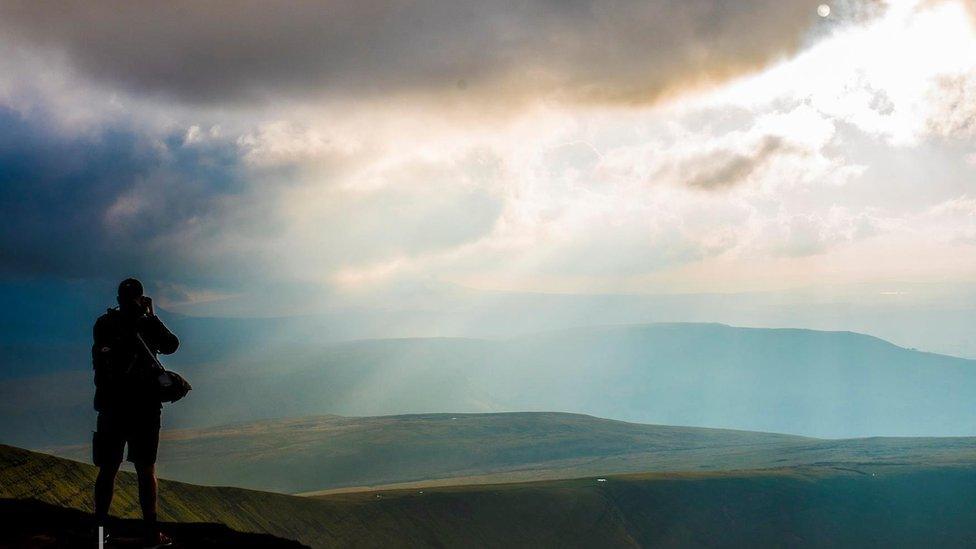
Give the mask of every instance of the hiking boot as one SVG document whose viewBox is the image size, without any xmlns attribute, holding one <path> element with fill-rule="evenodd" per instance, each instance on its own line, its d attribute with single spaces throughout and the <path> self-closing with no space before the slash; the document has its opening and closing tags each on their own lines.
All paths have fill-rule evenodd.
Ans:
<svg viewBox="0 0 976 549">
<path fill-rule="evenodd" d="M 155 549 L 167 547 L 171 547 L 173 543 L 170 537 L 161 532 L 156 532 L 155 534 L 151 534 L 146 537 L 144 545 L 144 549 Z"/>
</svg>

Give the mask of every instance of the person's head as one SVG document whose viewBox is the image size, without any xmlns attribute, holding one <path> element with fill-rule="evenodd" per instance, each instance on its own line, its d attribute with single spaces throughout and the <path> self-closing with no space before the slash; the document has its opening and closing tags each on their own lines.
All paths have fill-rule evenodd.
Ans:
<svg viewBox="0 0 976 549">
<path fill-rule="evenodd" d="M 144 290 L 142 283 L 138 280 L 133 278 L 127 278 L 120 283 L 118 289 L 117 301 L 122 312 L 131 313 L 142 313 L 144 309 L 141 302 Z"/>
</svg>

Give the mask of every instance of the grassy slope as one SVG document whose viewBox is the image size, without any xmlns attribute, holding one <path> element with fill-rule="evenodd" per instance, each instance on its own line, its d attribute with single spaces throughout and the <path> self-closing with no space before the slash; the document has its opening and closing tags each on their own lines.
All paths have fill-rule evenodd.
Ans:
<svg viewBox="0 0 976 549">
<path fill-rule="evenodd" d="M 410 524 L 421 523 L 423 533 L 438 543 L 453 545 L 570 547 L 574 546 L 733 547 L 888 547 L 967 546 L 976 542 L 976 520 L 970 511 L 976 502 L 976 470 L 965 468 L 920 469 L 875 467 L 859 470 L 795 469 L 703 474 L 632 475 L 607 478 L 606 482 L 584 479 L 518 484 L 385 493 L 377 503 L 367 494 L 349 494 L 344 502 L 388 508 L 387 520 L 394 516 L 396 527 L 411 532 Z M 342 496 L 330 496 L 330 501 L 342 501 Z"/>
<path fill-rule="evenodd" d="M 330 416 L 256 422 L 211 429 L 173 431 L 166 434 L 161 447 L 161 473 L 168 477 L 201 484 L 237 486 L 290 493 L 419 482 L 430 485 L 431 480 L 441 479 L 440 484 L 484 483 L 569 478 L 584 476 L 648 471 L 735 470 L 831 463 L 976 463 L 976 440 L 967 438 L 861 439 L 831 441 L 765 433 L 635 424 L 563 413 L 509 413 L 505 414 L 436 414 L 359 418 Z M 61 454 L 84 461 L 89 453 L 86 446 Z"/>
<path fill-rule="evenodd" d="M 0 548 L 51 549 L 70 547 L 96 547 L 96 538 L 90 513 L 40 502 L 36 500 L 14 499 L 0 499 L 0 521 L 5 525 L 0 530 Z M 263 534 L 237 532 L 219 524 L 165 522 L 160 525 L 162 530 L 174 539 L 173 549 L 190 548 L 195 549 L 229 547 L 255 549 L 300 549 L 305 546 L 297 542 Z M 115 549 L 143 547 L 144 526 L 139 519 L 112 520 L 108 525 L 111 537 L 110 547 Z"/>
<path fill-rule="evenodd" d="M 399 546 L 408 545 L 485 546 L 742 546 L 957 546 L 976 543 L 976 520 L 971 513 L 976 503 L 976 467 L 923 467 L 869 465 L 856 468 L 825 467 L 718 473 L 624 475 L 598 482 L 595 478 L 500 485 L 447 487 L 345 494 L 307 498 L 229 488 L 213 488 L 163 481 L 161 492 L 163 516 L 168 520 L 222 522 L 238 530 L 267 532 L 317 546 Z M 66 506 L 87 508 L 93 469 L 87 465 L 9 447 L 0 447 L 0 497 L 33 498 Z M 131 476 L 124 476 L 117 509 L 130 516 L 136 513 Z"/>
<path fill-rule="evenodd" d="M 202 484 L 230 484 L 274 491 L 295 492 L 329 488 L 508 473 L 538 479 L 539 475 L 566 478 L 583 474 L 682 468 L 699 466 L 734 468 L 755 467 L 757 454 L 811 443 L 811 439 L 775 434 L 635 424 L 571 414 L 553 413 L 508 413 L 500 414 L 433 414 L 356 418 L 326 416 L 247 423 L 211 429 L 172 431 L 163 436 L 160 471 L 172 478 Z M 87 446 L 57 453 L 81 460 L 88 458 Z"/>
<path fill-rule="evenodd" d="M 321 546 L 323 540 L 336 539 L 338 532 L 348 529 L 354 524 L 364 525 L 359 517 L 332 503 L 305 498 L 229 487 L 202 487 L 163 479 L 160 483 L 160 519 L 166 521 L 191 522 L 217 522 L 243 532 L 262 532 Z M 92 505 L 91 492 L 96 470 L 89 465 L 0 444 L 0 498 L 32 499 L 47 503 L 90 511 Z M 134 474 L 123 472 L 119 476 L 112 514 L 133 519 L 139 516 Z"/>
</svg>

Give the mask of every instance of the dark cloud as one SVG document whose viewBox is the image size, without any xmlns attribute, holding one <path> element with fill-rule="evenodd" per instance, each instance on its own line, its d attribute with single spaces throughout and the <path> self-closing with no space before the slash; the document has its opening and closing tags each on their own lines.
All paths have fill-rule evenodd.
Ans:
<svg viewBox="0 0 976 549">
<path fill-rule="evenodd" d="M 240 193 L 245 187 L 235 145 L 224 143 L 186 147 L 181 135 L 148 136 L 126 127 L 111 127 L 70 136 L 51 126 L 43 115 L 26 115 L 0 107 L 0 202 L 4 216 L 4 230 L 0 235 L 0 274 L 18 276 L 54 275 L 69 278 L 115 276 L 121 272 L 135 273 L 151 268 L 162 276 L 194 277 L 207 267 L 184 262 L 186 251 L 170 238 L 190 225 L 203 225 L 212 220 L 221 199 Z"/>
<path fill-rule="evenodd" d="M 796 50 L 803 42 L 806 31 L 816 20 L 817 1 L 803 0 L 585 0 L 428 0 L 406 1 L 342 0 L 329 2 L 298 0 L 269 3 L 258 0 L 228 0 L 152 2 L 106 1 L 101 2 L 11 1 L 0 3 L 0 24 L 17 42 L 61 53 L 84 75 L 143 93 L 162 94 L 190 102 L 217 103 L 224 101 L 318 95 L 358 97 L 394 93 L 434 93 L 455 101 L 475 100 L 503 104 L 531 97 L 603 102 L 648 102 L 683 88 L 730 77 Z"/>
<path fill-rule="evenodd" d="M 0 236 L 0 279 L 51 276 L 64 279 L 113 279 L 131 275 L 144 276 L 158 288 L 232 290 L 258 282 L 323 276 L 347 266 L 364 265 L 452 248 L 489 234 L 502 211 L 502 199 L 489 190 L 499 175 L 495 160 L 486 154 L 437 163 L 408 162 L 374 174 L 376 189 L 362 189 L 320 180 L 321 173 L 308 182 L 290 171 L 290 165 L 267 168 L 248 164 L 249 145 L 231 136 L 196 139 L 197 131 L 157 134 L 119 125 L 73 133 L 51 125 L 43 115 L 26 115 L 0 107 L 0 204 L 4 213 L 4 230 Z"/>
<path fill-rule="evenodd" d="M 762 139 L 754 150 L 746 154 L 735 153 L 728 151 L 720 151 L 690 162 L 685 168 L 686 174 L 683 178 L 683 183 L 691 187 L 706 190 L 716 190 L 730 188 L 743 182 L 770 158 L 777 153 L 787 148 L 784 144 L 782 138 L 775 136 L 767 136 Z"/>
</svg>

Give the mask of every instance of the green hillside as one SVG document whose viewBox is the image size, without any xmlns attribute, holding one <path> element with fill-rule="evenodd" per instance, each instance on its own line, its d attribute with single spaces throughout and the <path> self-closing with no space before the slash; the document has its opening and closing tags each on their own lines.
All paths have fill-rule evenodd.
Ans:
<svg viewBox="0 0 976 549">
<path fill-rule="evenodd" d="M 162 481 L 161 508 L 164 520 L 224 523 L 237 530 L 269 533 L 319 547 L 390 547 L 413 546 L 471 547 L 587 547 L 728 547 L 740 546 L 863 547 L 967 546 L 976 543 L 976 467 L 913 467 L 902 465 L 868 465 L 859 467 L 815 467 L 736 472 L 647 474 L 512 484 L 373 491 L 308 498 L 229 488 L 217 488 Z M 58 505 L 88 509 L 92 466 L 5 446 L 0 447 L 0 498 L 33 498 Z M 127 516 L 137 515 L 131 476 L 124 475 L 117 510 Z"/>
<path fill-rule="evenodd" d="M 588 475 L 657 471 L 699 471 L 749 469 L 831 463 L 976 463 L 976 440 L 968 438 L 887 438 L 827 440 L 766 433 L 636 424 L 572 414 L 550 413 L 510 413 L 502 414 L 438 414 L 351 418 L 328 416 L 264 421 L 207 429 L 169 431 L 163 434 L 159 470 L 168 477 L 199 484 L 230 485 L 289 493 L 418 482 L 445 479 L 452 484 L 570 478 Z M 88 446 L 60 449 L 58 454 L 84 461 L 88 459 Z"/>
<path fill-rule="evenodd" d="M 565 413 L 505 413 L 497 414 L 429 414 L 356 418 L 323 416 L 244 423 L 215 428 L 164 432 L 160 453 L 160 471 L 171 478 L 210 485 L 232 485 L 291 493 L 339 487 L 377 485 L 443 478 L 492 476 L 491 480 L 562 478 L 591 474 L 653 470 L 741 468 L 771 465 L 772 457 L 785 448 L 807 448 L 817 440 L 788 435 L 636 424 Z M 57 454 L 84 461 L 89 459 L 89 447 L 61 448 Z"/>
<path fill-rule="evenodd" d="M 211 485 L 228 485 L 290 493 L 421 482 L 457 484 L 574 478 L 582 476 L 655 471 L 714 471 L 822 464 L 909 463 L 976 464 L 976 438 L 934 438 L 825 440 L 767 433 L 637 424 L 564 413 L 505 413 L 501 414 L 432 414 L 355 418 L 324 416 L 245 423 L 216 428 L 164 432 L 160 456 L 160 474 L 183 481 Z M 57 454 L 87 462 L 90 453 L 87 446 L 59 450 Z"/>
</svg>

